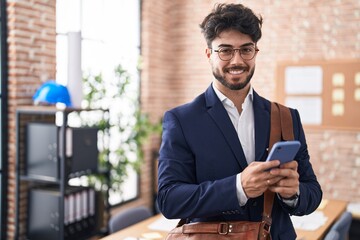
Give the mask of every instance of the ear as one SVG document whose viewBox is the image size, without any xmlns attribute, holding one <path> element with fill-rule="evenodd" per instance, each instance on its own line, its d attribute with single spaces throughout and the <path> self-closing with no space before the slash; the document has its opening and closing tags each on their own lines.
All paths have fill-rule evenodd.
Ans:
<svg viewBox="0 0 360 240">
<path fill-rule="evenodd" d="M 212 50 L 210 48 L 206 48 L 205 52 L 208 59 L 210 59 L 211 54 Z"/>
</svg>

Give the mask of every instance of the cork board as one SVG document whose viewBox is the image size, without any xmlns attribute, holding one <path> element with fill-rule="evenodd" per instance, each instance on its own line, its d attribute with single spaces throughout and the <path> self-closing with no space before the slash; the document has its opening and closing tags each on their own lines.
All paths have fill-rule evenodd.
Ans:
<svg viewBox="0 0 360 240">
<path fill-rule="evenodd" d="M 304 125 L 318 127 L 360 129 L 360 60 L 350 60 L 346 61 L 328 61 L 292 63 L 281 63 L 277 65 L 276 94 L 276 101 L 298 109 Z"/>
</svg>

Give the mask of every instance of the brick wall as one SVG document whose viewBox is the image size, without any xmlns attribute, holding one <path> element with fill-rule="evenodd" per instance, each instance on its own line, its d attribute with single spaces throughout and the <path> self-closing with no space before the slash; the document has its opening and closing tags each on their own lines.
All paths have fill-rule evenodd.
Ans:
<svg viewBox="0 0 360 240">
<path fill-rule="evenodd" d="M 340 1 L 330 0 L 289 1 L 285 0 L 260 0 L 256 1 L 245 0 L 241 1 L 220 1 L 243 3 L 264 17 L 263 36 L 259 43 L 260 52 L 257 57 L 256 71 L 252 83 L 256 90 L 265 97 L 276 100 L 275 92 L 276 84 L 276 68 L 278 63 L 284 62 L 319 61 L 348 60 L 360 58 L 360 2 L 356 0 L 344 0 Z M 144 64 L 142 74 L 142 105 L 144 110 L 149 112 L 154 119 L 161 117 L 165 110 L 189 101 L 202 92 L 210 84 L 212 77 L 205 53 L 205 44 L 198 25 L 217 1 L 201 0 L 179 0 L 169 1 L 143 0 L 142 27 L 142 55 Z M 319 129 L 305 128 L 312 163 L 323 189 L 325 198 L 334 198 L 360 202 L 360 181 L 356 178 L 360 172 L 360 130 Z"/>
<path fill-rule="evenodd" d="M 8 201 L 8 239 L 14 239 L 15 219 L 15 156 L 16 152 L 15 147 L 15 132 L 15 111 L 17 106 L 32 105 L 32 96 L 41 83 L 46 80 L 55 78 L 56 63 L 55 52 L 56 47 L 55 40 L 55 4 L 56 0 L 31 0 L 27 1 L 7 0 L 8 28 L 8 51 L 9 81 L 8 85 L 9 107 L 9 184 L 7 197 Z M 27 210 L 22 206 L 21 212 Z M 23 212 L 20 219 L 25 217 Z M 22 223 L 22 230 L 25 226 Z"/>
</svg>

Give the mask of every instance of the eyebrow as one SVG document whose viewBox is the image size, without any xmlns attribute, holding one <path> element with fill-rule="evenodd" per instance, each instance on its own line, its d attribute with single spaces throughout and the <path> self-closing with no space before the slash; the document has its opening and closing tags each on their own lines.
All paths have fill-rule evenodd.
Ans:
<svg viewBox="0 0 360 240">
<path fill-rule="evenodd" d="M 255 48 L 256 44 L 252 42 L 248 42 L 248 43 L 243 44 L 239 47 L 252 46 L 254 46 Z M 218 45 L 219 49 L 221 47 L 232 47 L 233 49 L 233 46 L 229 44 L 222 44 Z"/>
</svg>

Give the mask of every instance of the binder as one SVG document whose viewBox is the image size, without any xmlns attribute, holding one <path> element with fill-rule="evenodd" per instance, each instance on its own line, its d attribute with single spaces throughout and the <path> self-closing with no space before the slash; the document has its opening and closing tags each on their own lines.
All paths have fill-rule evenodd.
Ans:
<svg viewBox="0 0 360 240">
<path fill-rule="evenodd" d="M 59 128 L 55 124 L 30 122 L 26 126 L 26 153 L 27 175 L 36 178 L 47 180 L 55 181 L 60 178 L 60 157 L 64 150 L 62 147 L 63 138 Z M 65 163 L 66 168 L 65 171 L 67 176 L 92 173 L 97 172 L 98 168 L 98 157 L 99 153 L 97 144 L 98 140 L 97 136 L 98 132 L 98 128 L 72 128 L 68 127 L 66 130 Z"/>
<path fill-rule="evenodd" d="M 58 130 L 57 126 L 53 124 L 41 123 L 28 123 L 26 127 L 26 150 L 25 148 L 26 153 L 27 175 L 33 177 L 41 178 L 49 180 L 57 180 L 59 177 L 59 173 L 58 142 Z"/>
<path fill-rule="evenodd" d="M 42 189 L 31 189 L 29 195 L 29 200 L 28 229 L 28 233 L 29 239 L 44 240 L 52 239 L 53 240 L 59 240 L 59 226 L 60 222 L 59 215 L 59 207 L 60 201 L 59 192 L 51 189 L 44 190 Z"/>
<path fill-rule="evenodd" d="M 69 128 L 66 135 L 72 135 L 66 137 L 71 140 L 67 142 L 72 142 L 67 147 L 67 152 L 73 155 L 68 156 L 70 167 L 69 173 L 77 173 L 82 172 L 86 173 L 97 172 L 98 168 L 98 157 L 99 153 L 97 144 L 98 140 L 97 136 L 98 132 L 98 128 L 90 128 L 88 127 L 84 128 Z"/>
<path fill-rule="evenodd" d="M 53 240 L 59 240 L 60 223 L 59 214 L 59 207 L 61 196 L 59 190 L 55 187 L 47 187 L 45 188 L 39 188 L 31 189 L 29 193 L 29 206 L 28 233 L 29 239 L 44 240 L 52 239 Z M 91 212 L 90 207 L 95 208 L 96 202 L 96 197 L 95 190 L 88 187 L 72 186 L 67 188 L 64 198 L 64 235 L 66 240 L 80 239 L 98 230 L 95 223 L 96 216 L 94 212 Z"/>
</svg>

